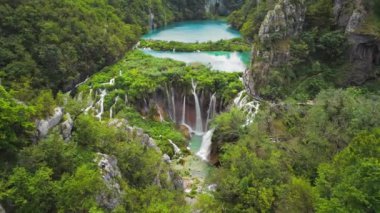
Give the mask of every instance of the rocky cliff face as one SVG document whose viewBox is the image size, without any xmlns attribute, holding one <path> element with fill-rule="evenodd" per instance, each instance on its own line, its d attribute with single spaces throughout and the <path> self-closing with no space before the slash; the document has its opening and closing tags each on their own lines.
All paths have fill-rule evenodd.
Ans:
<svg viewBox="0 0 380 213">
<path fill-rule="evenodd" d="M 97 196 L 97 202 L 102 206 L 107 209 L 112 210 L 116 208 L 121 202 L 121 197 L 122 193 L 121 188 L 119 181 L 121 178 L 121 174 L 120 170 L 117 165 L 117 160 L 116 158 L 102 153 L 98 153 L 95 160 L 101 173 L 103 181 L 108 188 Z"/>
<path fill-rule="evenodd" d="M 251 69 L 246 71 L 244 75 L 245 84 L 247 91 L 253 96 L 260 95 L 260 88 L 265 87 L 268 83 L 268 78 L 270 71 L 289 62 L 290 56 L 290 39 L 297 38 L 304 29 L 303 28 L 306 24 L 305 15 L 307 8 L 303 0 L 278 0 L 273 9 L 268 11 L 263 22 L 261 24 L 260 29 L 253 47 Z M 376 69 L 380 64 L 380 43 L 379 36 L 363 28 L 363 26 L 368 25 L 367 18 L 372 14 L 368 5 L 364 5 L 364 1 L 360 0 L 335 0 L 332 8 L 335 30 L 341 30 L 345 31 L 349 49 L 346 55 L 346 62 L 348 69 L 344 76 L 342 83 L 345 85 L 359 85 L 370 79 L 375 78 L 377 74 Z"/>
<path fill-rule="evenodd" d="M 336 23 L 339 27 L 344 28 L 350 47 L 348 55 L 349 55 L 349 60 L 351 64 L 348 75 L 345 80 L 347 84 L 359 85 L 363 83 L 367 80 L 376 77 L 376 66 L 380 65 L 380 39 L 375 35 L 362 29 L 369 15 L 370 11 L 368 11 L 360 0 L 352 1 L 348 1 L 336 0 L 334 6 L 334 12 Z"/>
<path fill-rule="evenodd" d="M 252 52 L 252 59 L 251 70 L 247 70 L 244 76 L 245 84 L 248 91 L 251 95 L 256 96 L 256 91 L 267 83 L 267 79 L 268 73 L 272 67 L 280 66 L 288 61 L 289 57 L 289 47 L 290 49 L 289 39 L 298 35 L 302 31 L 305 18 L 306 7 L 303 0 L 280 0 L 274 7 L 274 9 L 268 11 L 264 20 L 261 24 L 258 36 L 258 41 L 254 44 Z"/>
</svg>

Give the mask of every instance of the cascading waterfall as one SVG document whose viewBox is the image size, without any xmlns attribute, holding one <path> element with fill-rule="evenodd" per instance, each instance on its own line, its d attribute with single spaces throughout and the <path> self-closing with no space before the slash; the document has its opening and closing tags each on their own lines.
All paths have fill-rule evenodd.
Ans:
<svg viewBox="0 0 380 213">
<path fill-rule="evenodd" d="M 209 126 L 209 122 L 213 119 L 216 113 L 216 93 L 214 93 L 210 98 L 209 108 L 207 112 L 208 116 L 207 114 L 206 127 L 206 131 L 207 131 Z"/>
<path fill-rule="evenodd" d="M 184 124 L 186 123 L 186 96 L 184 96 L 183 104 L 182 109 L 182 119 L 181 123 Z"/>
<path fill-rule="evenodd" d="M 173 146 L 174 152 L 176 155 L 181 153 L 181 151 L 179 147 L 171 140 L 170 139 L 168 140 L 171 145 Z"/>
<path fill-rule="evenodd" d="M 201 148 L 200 149 L 197 153 L 197 157 L 198 156 L 202 159 L 206 161 L 208 161 L 208 159 L 211 149 L 213 132 L 214 132 L 214 129 L 210 129 L 212 130 L 207 131 L 205 135 L 203 135 Z"/>
<path fill-rule="evenodd" d="M 252 123 L 255 117 L 259 110 L 260 104 L 260 102 L 256 100 L 249 101 L 248 98 L 249 98 L 248 95 L 245 94 L 245 91 L 241 91 L 238 95 L 234 100 L 234 105 L 238 108 L 245 112 L 247 115 L 246 119 L 246 123 L 243 125 L 246 126 Z"/>
<path fill-rule="evenodd" d="M 101 122 L 102 115 L 104 112 L 104 99 L 107 94 L 107 92 L 104 88 L 102 91 L 101 89 L 100 95 L 100 99 L 97 103 L 97 105 L 101 106 L 100 107 L 100 110 L 98 114 L 96 115 L 96 119 L 97 117 Z"/>
<path fill-rule="evenodd" d="M 196 114 L 196 119 L 195 132 L 198 134 L 203 134 L 203 126 L 202 121 L 201 110 L 199 100 L 196 92 L 196 88 L 197 86 L 193 79 L 192 80 L 192 87 L 193 91 L 192 92 L 195 100 Z"/>
</svg>

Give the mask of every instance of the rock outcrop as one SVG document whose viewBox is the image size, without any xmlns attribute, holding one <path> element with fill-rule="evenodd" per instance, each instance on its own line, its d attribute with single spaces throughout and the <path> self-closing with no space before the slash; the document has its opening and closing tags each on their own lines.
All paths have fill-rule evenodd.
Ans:
<svg viewBox="0 0 380 213">
<path fill-rule="evenodd" d="M 349 56 L 349 61 L 351 64 L 351 68 L 348 72 L 344 83 L 354 85 L 359 85 L 368 80 L 376 77 L 376 72 L 375 70 L 376 66 L 380 65 L 380 41 L 377 36 L 363 30 L 362 29 L 364 23 L 365 23 L 369 13 L 364 6 L 362 1 L 358 0 L 345 1 L 341 0 L 336 0 L 334 3 L 334 13 L 337 26 L 345 30 L 345 31 L 349 45 L 349 51 L 347 55 Z"/>
<path fill-rule="evenodd" d="M 0 203 L 0 213 L 6 213 L 6 212 Z"/>
<path fill-rule="evenodd" d="M 37 138 L 40 139 L 45 137 L 48 133 L 50 129 L 58 125 L 60 122 L 63 116 L 63 112 L 62 108 L 58 107 L 54 109 L 54 115 L 50 117 L 45 120 L 41 120 L 37 121 Z"/>
<path fill-rule="evenodd" d="M 95 160 L 101 173 L 104 182 L 107 187 L 107 189 L 97 196 L 97 202 L 103 207 L 109 210 L 113 210 L 120 204 L 122 195 L 121 187 L 119 181 L 121 178 L 121 174 L 120 170 L 117 165 L 117 159 L 111 156 L 101 153 L 97 153 L 97 157 Z"/>
<path fill-rule="evenodd" d="M 156 144 L 153 138 L 151 138 L 148 134 L 144 133 L 143 129 L 135 127 L 132 127 L 128 125 L 128 121 L 124 119 L 113 119 L 107 124 L 110 126 L 114 126 L 118 128 L 122 128 L 126 130 L 132 140 L 136 140 L 141 142 L 141 144 L 149 148 L 155 149 L 158 152 L 162 152 Z"/>
<path fill-rule="evenodd" d="M 64 140 L 68 141 L 71 137 L 71 135 L 74 123 L 69 113 L 66 113 L 65 118 L 66 120 L 62 123 L 61 124 L 61 134 Z"/>
<path fill-rule="evenodd" d="M 258 41 L 254 44 L 252 52 L 252 59 L 251 70 L 247 70 L 243 76 L 247 91 L 253 96 L 257 96 L 256 92 L 263 86 L 267 84 L 267 79 L 269 72 L 272 67 L 277 67 L 282 65 L 288 61 L 290 56 L 290 39 L 299 35 L 302 31 L 305 18 L 306 7 L 303 0 L 281 0 L 275 5 L 273 10 L 268 11 L 264 20 L 261 24 L 258 36 Z"/>
</svg>

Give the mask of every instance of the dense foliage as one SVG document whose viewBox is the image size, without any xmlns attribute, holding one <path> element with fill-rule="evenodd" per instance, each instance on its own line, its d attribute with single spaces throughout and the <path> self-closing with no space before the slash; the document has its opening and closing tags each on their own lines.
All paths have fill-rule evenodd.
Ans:
<svg viewBox="0 0 380 213">
<path fill-rule="evenodd" d="M 29 0 L 25 1 L 6 1 L 0 5 L 1 16 L 0 53 L 0 65 L 4 86 L 16 88 L 24 83 L 31 88 L 42 88 L 47 87 L 55 90 L 72 88 L 75 83 L 105 66 L 114 62 L 124 54 L 125 50 L 133 46 L 141 32 L 137 26 L 126 24 L 116 15 L 116 10 L 104 0 L 72 1 L 53 1 Z"/>
<path fill-rule="evenodd" d="M 192 43 L 185 43 L 173 41 L 148 40 L 141 40 L 139 46 L 142 48 L 150 48 L 154 50 L 167 51 L 189 52 L 202 51 L 231 51 L 246 52 L 250 51 L 251 47 L 248 43 L 244 42 L 240 37 L 235 39 L 227 40 L 221 40 L 214 42 Z"/>
<path fill-rule="evenodd" d="M 378 132 L 380 114 L 376 111 L 379 107 L 379 96 L 362 92 L 356 89 L 322 91 L 311 105 L 300 105 L 292 100 L 279 105 L 263 105 L 259 114 L 256 118 L 255 123 L 247 127 L 243 126 L 244 120 L 237 119 L 237 111 L 233 110 L 219 116 L 213 125 L 220 126 L 220 132 L 215 132 L 213 143 L 220 141 L 219 137 L 227 138 L 221 148 L 222 154 L 220 158 L 221 167 L 213 172 L 209 181 L 218 185 L 213 199 L 202 201 L 209 205 L 221 206 L 223 211 L 242 212 L 265 212 L 269 211 L 282 212 L 335 212 L 358 211 L 375 212 L 379 210 L 378 186 L 380 165 L 378 144 L 380 140 Z"/>
</svg>

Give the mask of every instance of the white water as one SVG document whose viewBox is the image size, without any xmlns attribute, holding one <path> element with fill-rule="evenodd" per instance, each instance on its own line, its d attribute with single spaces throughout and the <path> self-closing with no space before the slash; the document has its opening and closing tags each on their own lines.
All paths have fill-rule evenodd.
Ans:
<svg viewBox="0 0 380 213">
<path fill-rule="evenodd" d="M 239 109 L 243 111 L 247 114 L 246 118 L 246 122 L 244 126 L 246 126 L 252 123 L 259 110 L 260 104 L 260 102 L 256 100 L 249 101 L 249 96 L 245 94 L 245 91 L 241 91 L 238 95 L 234 100 L 234 105 Z"/>
<path fill-rule="evenodd" d="M 177 120 L 176 119 L 176 112 L 175 99 L 175 95 L 173 87 L 171 87 L 171 101 L 172 103 L 173 117 L 175 124 Z"/>
<path fill-rule="evenodd" d="M 201 112 L 199 100 L 196 92 L 196 88 L 197 86 L 193 79 L 192 80 L 192 86 L 193 90 L 192 92 L 195 100 L 196 114 L 196 121 L 195 130 L 197 134 L 203 134 L 203 128 Z"/>
<path fill-rule="evenodd" d="M 149 12 L 150 13 L 149 16 L 149 23 L 150 31 L 154 30 L 154 15 L 151 11 L 150 9 Z"/>
<path fill-rule="evenodd" d="M 182 109 L 182 119 L 181 123 L 184 124 L 186 123 L 186 96 L 184 96 L 183 104 Z"/>
<path fill-rule="evenodd" d="M 119 96 L 116 96 L 114 102 L 115 103 L 111 106 L 110 111 L 110 119 L 114 118 L 113 117 L 113 110 L 117 103 L 119 99 Z"/>
<path fill-rule="evenodd" d="M 205 135 L 203 135 L 201 148 L 200 149 L 197 153 L 197 157 L 198 156 L 203 160 L 208 161 L 208 158 L 211 150 L 212 138 L 214 130 L 215 129 L 210 129 L 212 130 L 207 131 Z"/>
<path fill-rule="evenodd" d="M 104 88 L 102 91 L 101 89 L 100 100 L 97 102 L 98 103 L 96 104 L 100 106 L 100 110 L 98 114 L 97 113 L 96 118 L 98 118 L 101 122 L 102 116 L 102 115 L 104 112 L 104 99 L 107 94 L 107 92 Z"/>
<path fill-rule="evenodd" d="M 171 140 L 169 138 L 169 142 L 173 147 L 174 151 L 176 155 L 181 153 L 181 151 L 179 147 Z"/>
<path fill-rule="evenodd" d="M 168 105 L 168 109 L 170 118 L 174 121 L 173 112 L 172 114 L 173 110 L 172 109 L 173 105 L 171 103 L 172 99 L 168 89 L 167 84 L 165 88 L 167 97 Z"/>
<path fill-rule="evenodd" d="M 209 123 L 214 117 L 216 113 L 216 93 L 215 93 L 210 97 L 210 101 L 209 106 L 207 113 L 208 114 L 207 116 L 206 127 L 206 131 L 209 127 Z"/>
</svg>

